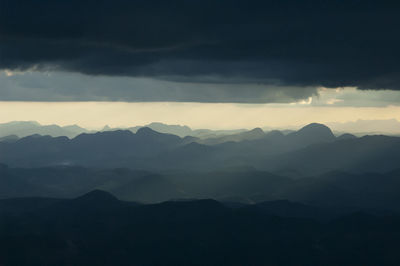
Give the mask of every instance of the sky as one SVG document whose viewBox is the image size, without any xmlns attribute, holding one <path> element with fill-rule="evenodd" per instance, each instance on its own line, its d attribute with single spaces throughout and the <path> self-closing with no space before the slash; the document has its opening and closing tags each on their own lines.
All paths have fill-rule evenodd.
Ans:
<svg viewBox="0 0 400 266">
<path fill-rule="evenodd" d="M 312 101 L 300 102 L 292 104 L 250 104 L 228 103 L 193 103 L 171 102 L 140 102 L 136 103 L 128 102 L 0 102 L 0 122 L 19 121 L 37 121 L 45 125 L 50 124 L 69 125 L 76 124 L 91 129 L 100 129 L 107 125 L 114 127 L 127 127 L 147 124 L 153 122 L 162 122 L 168 124 L 174 124 L 187 125 L 195 129 L 205 128 L 216 129 L 251 129 L 257 127 L 290 129 L 297 128 L 315 122 L 329 124 L 333 122 L 344 122 L 361 120 L 384 120 L 395 119 L 400 121 L 400 106 L 372 107 L 355 107 L 349 106 L 335 107 L 327 105 L 323 106 L 313 106 Z M 374 129 L 369 127 L 370 131 Z M 351 131 L 357 132 L 357 129 Z"/>
<path fill-rule="evenodd" d="M 212 0 L 195 1 L 181 0 L 115 0 L 87 1 L 39 0 L 0 0 L 0 121 L 23 120 L 35 120 L 43 123 L 74 124 L 89 127 L 138 125 L 154 121 L 189 125 L 195 128 L 246 128 L 258 126 L 281 126 L 305 124 L 309 122 L 337 122 L 361 119 L 400 119 L 400 66 L 399 3 L 394 1 L 350 0 L 346 1 L 304 0 L 268 0 L 264 1 Z"/>
</svg>

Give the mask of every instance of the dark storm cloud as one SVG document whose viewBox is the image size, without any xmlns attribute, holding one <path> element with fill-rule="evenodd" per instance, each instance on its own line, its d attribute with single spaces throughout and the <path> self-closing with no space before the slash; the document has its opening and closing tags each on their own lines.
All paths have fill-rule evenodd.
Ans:
<svg viewBox="0 0 400 266">
<path fill-rule="evenodd" d="M 114 0 L 93 1 L 21 0 L 0 0 L 0 68 L 15 70 L 37 69 L 70 71 L 93 75 L 148 77 L 182 82 L 248 84 L 262 84 L 270 86 L 298 86 L 300 92 L 304 86 L 304 97 L 310 94 L 309 86 L 357 86 L 363 89 L 400 89 L 400 51 L 400 29 L 399 4 L 394 2 L 359 0 L 337 1 L 301 1 L 297 0 L 257 1 L 213 0 L 195 1 L 136 0 L 132 1 Z"/>
<path fill-rule="evenodd" d="M 235 83 L 231 80 L 229 84 L 214 81 L 210 77 L 209 82 L 193 82 L 164 80 L 149 78 L 106 76 L 93 76 L 74 73 L 68 73 L 55 71 L 47 72 L 32 71 L 25 73 L 15 73 L 10 76 L 0 72 L 0 100 L 9 101 L 118 101 L 141 102 L 151 101 L 214 102 L 261 103 L 284 103 L 298 101 L 304 99 L 305 95 L 311 95 L 317 93 L 314 87 L 305 87 L 300 90 L 298 87 L 283 86 L 275 87 L 262 84 L 253 84 Z"/>
</svg>

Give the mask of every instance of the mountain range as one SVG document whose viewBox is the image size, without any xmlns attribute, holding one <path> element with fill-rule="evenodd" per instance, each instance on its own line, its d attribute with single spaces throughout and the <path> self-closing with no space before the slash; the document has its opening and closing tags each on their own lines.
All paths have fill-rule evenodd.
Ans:
<svg viewBox="0 0 400 266">
<path fill-rule="evenodd" d="M 11 122 L 5 123 L 0 124 L 0 138 L 11 136 L 15 136 L 19 138 L 37 134 L 42 135 L 49 135 L 55 137 L 64 136 L 72 138 L 80 134 L 85 132 L 89 132 L 89 130 L 83 128 L 76 125 L 63 126 L 53 125 L 42 125 L 37 122 L 33 121 L 15 121 Z"/>
<path fill-rule="evenodd" d="M 397 119 L 379 120 L 368 120 L 358 119 L 360 120 L 345 122 L 331 122 L 326 124 L 337 132 L 349 132 L 357 135 L 378 134 L 396 135 L 399 136 L 400 134 L 400 123 Z"/>
<path fill-rule="evenodd" d="M 308 204 L 339 205 L 346 205 L 395 209 L 398 202 L 396 192 L 400 188 L 397 181 L 400 157 L 400 138 L 380 135 L 359 137 L 349 134 L 335 136 L 327 126 L 314 123 L 286 135 L 279 131 L 265 132 L 258 128 L 244 132 L 206 139 L 189 136 L 183 137 L 158 132 L 146 127 L 140 128 L 134 133 L 128 130 L 105 131 L 93 133 L 83 133 L 73 138 L 33 135 L 21 138 L 13 137 L 3 138 L 0 142 L 0 198 L 36 196 L 51 197 L 73 197 L 95 189 L 100 189 L 108 191 L 123 199 L 141 202 L 156 202 L 181 198 L 210 198 L 227 201 L 251 203 L 269 200 L 291 200 Z"/>
<path fill-rule="evenodd" d="M 397 168 L 400 157 L 400 138 L 377 135 L 358 138 L 350 134 L 346 134 L 336 137 L 329 128 L 324 125 L 314 123 L 286 135 L 278 131 L 264 132 L 259 129 L 219 138 L 201 139 L 194 137 L 181 137 L 174 135 L 157 132 L 147 127 L 140 128 L 135 134 L 128 130 L 107 131 L 94 133 L 83 133 L 74 138 L 33 135 L 16 140 L 0 142 L 0 162 L 13 167 L 40 167 L 68 165 L 109 168 L 121 167 L 154 171 L 177 170 L 188 170 L 217 169 L 236 166 L 247 166 L 275 173 L 287 175 L 313 175 L 335 170 L 344 170 L 350 172 L 386 172 Z"/>
<path fill-rule="evenodd" d="M 0 138 L 0 265 L 228 265 L 247 265 L 250 261 L 257 265 L 392 265 L 399 260 L 398 249 L 400 221 L 400 167 L 400 137 L 377 135 L 358 137 L 348 133 L 337 136 L 324 124 L 312 123 L 296 131 L 282 132 L 277 130 L 267 131 L 257 128 L 252 130 L 199 137 L 162 133 L 148 127 L 126 130 L 115 130 L 108 128 L 99 132 L 85 132 L 74 137 L 33 134 L 25 137 L 10 135 Z"/>
<path fill-rule="evenodd" d="M 175 199 L 216 199 L 220 201 L 250 204 L 266 201 L 277 200 L 287 200 L 324 207 L 335 206 L 350 206 L 363 208 L 400 211 L 400 201 L 398 194 L 400 187 L 400 170 L 396 170 L 385 173 L 372 173 L 354 174 L 335 171 L 316 176 L 296 178 L 274 174 L 249 168 L 242 168 L 224 169 L 206 172 L 184 171 L 168 171 L 160 173 L 126 169 L 94 169 L 79 167 L 16 168 L 11 168 L 4 165 L 0 168 L 0 199 L 30 197 L 73 198 L 96 189 L 107 191 L 124 200 L 146 203 L 155 203 Z"/>
</svg>

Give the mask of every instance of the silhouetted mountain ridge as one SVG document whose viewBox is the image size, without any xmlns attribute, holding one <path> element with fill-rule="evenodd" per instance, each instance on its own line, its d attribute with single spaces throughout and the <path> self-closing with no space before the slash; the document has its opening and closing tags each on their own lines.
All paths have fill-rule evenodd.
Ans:
<svg viewBox="0 0 400 266">
<path fill-rule="evenodd" d="M 65 126 L 51 125 L 41 125 L 35 121 L 15 121 L 12 122 L 0 124 L 0 137 L 4 137 L 8 135 L 15 135 L 21 138 L 24 137 L 35 134 L 46 135 L 50 135 L 54 137 L 62 136 L 66 136 L 72 138 L 83 132 L 89 132 L 85 129 L 76 125 Z"/>
<path fill-rule="evenodd" d="M 11 214 L 1 211 L 2 207 L 10 209 L 4 201 L 0 200 L 0 263 L 7 265 L 63 265 L 66 261 L 74 265 L 235 265 L 246 265 L 251 257 L 252 265 L 347 265 L 392 265 L 400 261 L 397 244 L 400 238 L 396 233 L 400 227 L 400 217 L 395 214 L 379 216 L 363 211 L 351 212 L 326 221 L 307 217 L 292 217 L 290 213 L 305 215 L 314 207 L 285 202 L 263 203 L 265 208 L 274 208 L 278 205 L 286 205 L 288 217 L 273 215 L 264 209 L 256 208 L 246 208 L 232 209 L 212 200 L 171 201 L 158 204 L 144 205 L 132 205 L 126 202 L 122 202 L 101 191 L 95 191 L 76 199 L 54 202 L 48 201 L 43 208 L 21 208 L 22 212 Z M 112 206 L 100 203 L 105 201 L 116 203 Z M 85 201 L 86 207 L 75 203 Z M 163 249 L 154 256 L 154 250 Z M 30 204 L 28 198 L 25 203 Z"/>
<path fill-rule="evenodd" d="M 400 158 L 400 143 L 399 138 L 382 136 L 367 136 L 360 138 L 349 136 L 336 138 L 328 127 L 315 123 L 307 126 L 296 132 L 285 135 L 278 131 L 265 133 L 260 129 L 236 135 L 247 136 L 245 140 L 233 140 L 213 145 L 207 145 L 196 143 L 199 139 L 187 137 L 183 139 L 175 135 L 159 133 L 149 128 L 141 128 L 135 133 L 125 130 L 108 131 L 91 134 L 84 133 L 72 139 L 61 137 L 54 138 L 49 136 L 32 135 L 13 142 L 0 142 L 0 161 L 13 166 L 35 167 L 61 165 L 81 165 L 91 167 L 127 167 L 133 169 L 146 169 L 152 171 L 218 169 L 222 164 L 227 167 L 242 166 L 250 166 L 271 172 L 284 173 L 292 172 L 303 176 L 319 174 L 337 169 L 341 169 L 352 172 L 364 172 L 373 171 L 386 172 L 397 168 L 397 162 Z"/>
<path fill-rule="evenodd" d="M 75 199 L 74 200 L 74 201 L 80 203 L 78 204 L 87 203 L 94 203 L 98 204 L 98 203 L 102 204 L 106 203 L 115 202 L 119 200 L 113 195 L 112 194 L 102 190 L 96 189 L 81 196 Z"/>
</svg>

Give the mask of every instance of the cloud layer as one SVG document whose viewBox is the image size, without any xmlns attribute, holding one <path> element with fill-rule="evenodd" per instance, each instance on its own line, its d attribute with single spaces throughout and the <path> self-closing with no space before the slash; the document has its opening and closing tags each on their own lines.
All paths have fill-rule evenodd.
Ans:
<svg viewBox="0 0 400 266">
<path fill-rule="evenodd" d="M 276 0 L 263 1 L 215 0 L 192 1 L 176 0 L 138 0 L 66 1 L 42 0 L 38 1 L 24 0 L 0 0 L 0 69 L 49 71 L 53 70 L 95 75 L 140 77 L 187 84 L 207 84 L 199 87 L 206 93 L 186 91 L 182 95 L 176 94 L 164 100 L 183 100 L 204 101 L 207 96 L 207 89 L 226 84 L 219 94 L 224 95 L 218 101 L 237 101 L 252 102 L 266 91 L 272 95 L 277 95 L 281 89 L 284 97 L 270 97 L 260 101 L 288 101 L 288 99 L 305 98 L 316 92 L 309 87 L 332 87 L 351 86 L 363 89 L 400 89 L 400 49 L 400 35 L 397 31 L 400 27 L 399 4 L 393 1 L 350 0 L 346 1 Z M 258 88 L 257 94 L 247 88 L 254 86 Z M 252 96 L 246 97 L 247 90 Z M 297 87 L 289 91 L 287 87 Z"/>
<path fill-rule="evenodd" d="M 68 73 L 56 71 L 48 72 L 31 71 L 14 73 L 9 71 L 0 72 L 0 100 L 7 101 L 117 101 L 140 102 L 155 101 L 188 102 L 225 102 L 248 103 L 286 103 L 302 100 L 305 96 L 318 93 L 316 88 L 312 87 L 301 88 L 290 86 L 267 86 L 260 84 L 231 83 L 227 84 L 219 82 L 213 83 L 165 80 L 150 78 L 139 77 L 95 76 L 74 73 Z"/>
</svg>

